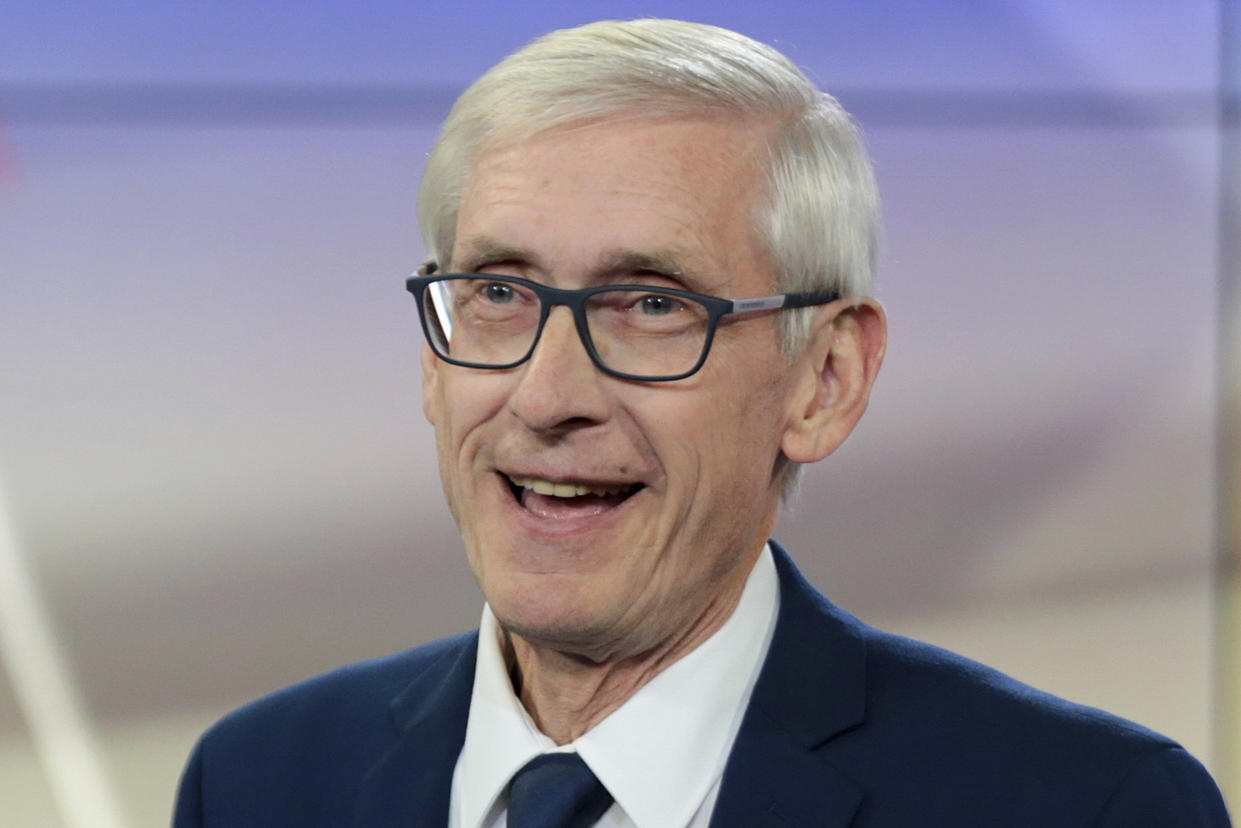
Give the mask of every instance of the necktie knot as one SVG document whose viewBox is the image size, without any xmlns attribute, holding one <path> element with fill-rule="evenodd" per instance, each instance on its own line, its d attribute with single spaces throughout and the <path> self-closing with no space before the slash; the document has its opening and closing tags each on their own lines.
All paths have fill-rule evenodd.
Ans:
<svg viewBox="0 0 1241 828">
<path fill-rule="evenodd" d="M 587 828 L 595 823 L 609 807 L 613 799 L 611 795 L 577 753 L 548 753 L 534 758 L 518 771 L 511 782 L 508 797 L 508 828 Z"/>
</svg>

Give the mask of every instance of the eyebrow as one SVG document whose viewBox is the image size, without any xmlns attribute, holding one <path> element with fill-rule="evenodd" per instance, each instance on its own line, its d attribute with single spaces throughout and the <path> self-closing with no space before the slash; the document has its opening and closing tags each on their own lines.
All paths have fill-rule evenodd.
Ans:
<svg viewBox="0 0 1241 828">
<path fill-rule="evenodd" d="M 537 263 L 537 256 L 529 249 L 503 243 L 488 236 L 480 236 L 469 239 L 464 245 L 465 251 L 459 260 L 446 265 L 446 269 L 462 272 L 473 272 L 479 268 L 496 262 L 513 261 Z"/>
<path fill-rule="evenodd" d="M 709 284 L 693 270 L 683 265 L 684 256 L 670 248 L 646 252 L 619 248 L 604 252 L 597 263 L 591 267 L 587 277 L 591 282 L 604 283 L 618 275 L 640 271 L 648 271 L 682 282 L 686 289 L 696 292 L 712 294 L 728 281 L 725 277 Z M 485 266 L 499 262 L 513 262 L 529 264 L 536 270 L 547 270 L 540 265 L 538 255 L 528 248 L 505 243 L 488 236 L 476 236 L 465 241 L 463 255 L 451 264 L 451 269 L 457 272 L 474 272 Z"/>
<path fill-rule="evenodd" d="M 605 278 L 638 271 L 648 271 L 681 283 L 682 288 L 693 292 L 714 295 L 728 281 L 726 277 L 721 277 L 710 282 L 694 267 L 686 267 L 684 263 L 685 257 L 673 248 L 647 252 L 620 250 L 606 252 L 594 272 L 598 278 Z"/>
<path fill-rule="evenodd" d="M 643 270 L 652 271 L 669 276 L 680 277 L 684 275 L 684 269 L 676 255 L 670 251 L 657 251 L 648 253 L 626 250 L 617 250 L 605 253 L 596 271 L 602 273 L 613 273 Z"/>
</svg>

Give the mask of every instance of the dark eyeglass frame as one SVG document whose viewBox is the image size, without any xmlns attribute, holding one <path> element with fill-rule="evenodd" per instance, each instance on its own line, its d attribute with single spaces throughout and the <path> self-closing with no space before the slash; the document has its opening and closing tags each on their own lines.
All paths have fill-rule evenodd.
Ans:
<svg viewBox="0 0 1241 828">
<path fill-rule="evenodd" d="M 518 366 L 529 360 L 536 348 L 552 308 L 561 305 L 571 309 L 579 338 L 595 366 L 605 374 L 625 380 L 644 382 L 663 382 L 683 379 L 696 373 L 707 360 L 719 321 L 723 316 L 760 311 L 790 309 L 828 304 L 841 298 L 838 291 L 826 291 L 779 294 L 765 297 L 733 300 L 667 287 L 637 284 L 616 284 L 577 289 L 559 289 L 518 277 L 484 273 L 436 273 L 435 263 L 427 263 L 406 280 L 406 288 L 415 298 L 424 335 L 437 357 L 452 365 L 487 370 L 507 370 Z M 701 354 L 694 366 L 683 372 L 672 375 L 641 375 L 614 370 L 606 365 L 593 344 L 586 314 L 586 303 L 592 297 L 600 293 L 645 290 L 697 302 L 708 310 L 708 327 Z M 525 354 L 516 360 L 502 364 L 483 364 L 457 359 L 442 353 L 428 326 L 428 309 L 424 305 L 424 293 L 434 283 L 462 279 L 481 279 L 520 286 L 539 297 L 540 317 L 531 345 Z"/>
</svg>

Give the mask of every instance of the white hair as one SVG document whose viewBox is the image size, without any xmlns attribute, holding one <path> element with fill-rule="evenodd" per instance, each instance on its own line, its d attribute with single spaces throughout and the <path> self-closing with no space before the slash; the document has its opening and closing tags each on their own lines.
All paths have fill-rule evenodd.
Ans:
<svg viewBox="0 0 1241 828">
<path fill-rule="evenodd" d="M 755 225 L 777 264 L 776 286 L 780 292 L 835 291 L 854 298 L 869 294 L 876 260 L 880 222 L 877 190 L 871 166 L 850 116 L 833 97 L 819 90 L 792 62 L 775 49 L 734 32 L 710 25 L 670 20 L 644 19 L 629 21 L 603 21 L 547 34 L 506 58 L 472 84 L 456 102 L 427 161 L 418 196 L 419 219 L 428 254 L 443 267 L 450 266 L 460 202 L 472 167 L 480 155 L 550 131 L 601 120 L 629 117 L 671 117 L 719 113 L 770 126 L 767 197 L 756 209 Z M 785 353 L 792 359 L 804 341 L 815 309 L 809 308 L 779 314 Z M 786 475 L 786 495 L 795 474 Z"/>
</svg>

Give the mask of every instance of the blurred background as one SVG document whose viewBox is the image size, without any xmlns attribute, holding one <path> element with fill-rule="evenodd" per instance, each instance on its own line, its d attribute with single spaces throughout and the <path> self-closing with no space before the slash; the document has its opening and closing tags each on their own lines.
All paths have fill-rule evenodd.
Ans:
<svg viewBox="0 0 1241 828">
<path fill-rule="evenodd" d="M 1176 738 L 1219 774 L 1229 767 L 1230 666 L 1216 594 L 1230 473 L 1216 464 L 1229 435 L 1226 338 L 1235 279 L 1235 97 L 1229 134 L 1219 90 L 1238 81 L 1225 44 L 1238 12 L 1230 0 L 801 3 L 635 2 L 281 3 L 15 2 L 0 7 L 0 651 L 0 822 L 8 828 L 165 825 L 183 761 L 200 731 L 234 706 L 306 676 L 473 627 L 482 607 L 439 487 L 431 430 L 421 415 L 415 311 L 402 280 L 422 259 L 413 203 L 424 157 L 454 96 L 496 60 L 544 31 L 604 17 L 677 16 L 731 27 L 781 48 L 858 116 L 877 167 L 888 222 L 878 293 L 890 313 L 890 351 L 867 417 L 844 449 L 812 471 L 777 533 L 815 585 L 866 621 L 964 652 L 1047 690 L 1127 716 Z"/>
</svg>

